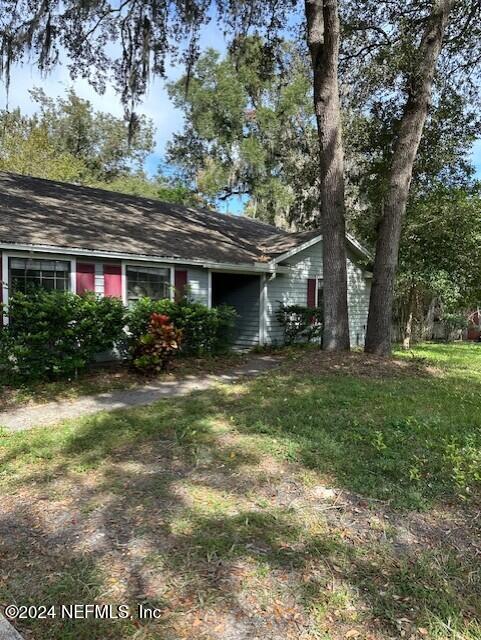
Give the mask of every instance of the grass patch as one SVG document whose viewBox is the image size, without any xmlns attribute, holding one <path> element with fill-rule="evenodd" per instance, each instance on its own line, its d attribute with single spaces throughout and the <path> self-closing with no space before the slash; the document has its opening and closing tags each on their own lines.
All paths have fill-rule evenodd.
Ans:
<svg viewBox="0 0 481 640">
<path fill-rule="evenodd" d="M 132 410 L 100 414 L 56 427 L 13 434 L 0 432 L 0 485 L 2 493 L 0 516 L 0 601 L 41 604 L 64 604 L 73 600 L 120 604 L 152 603 L 162 612 L 157 621 L 23 622 L 18 627 L 38 640 L 151 638 L 164 640 L 260 637 L 272 640 L 295 638 L 427 638 L 433 640 L 473 640 L 480 637 L 479 504 L 481 481 L 481 348 L 477 345 L 425 345 L 390 362 L 358 354 L 331 356 L 312 350 L 288 351 L 284 366 L 260 378 Z"/>
</svg>

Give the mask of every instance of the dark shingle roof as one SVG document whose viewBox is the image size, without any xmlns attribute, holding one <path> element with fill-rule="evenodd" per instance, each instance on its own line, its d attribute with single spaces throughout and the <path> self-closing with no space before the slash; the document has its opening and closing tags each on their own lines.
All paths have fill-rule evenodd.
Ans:
<svg viewBox="0 0 481 640">
<path fill-rule="evenodd" d="M 319 236 L 320 232 L 319 230 L 311 230 L 294 233 L 283 233 L 278 230 L 277 234 L 268 238 L 264 241 L 261 242 L 260 247 L 265 253 L 271 257 L 275 257 L 286 253 L 310 240 Z"/>
<path fill-rule="evenodd" d="M 51 246 L 55 247 L 173 258 L 242 264 L 270 259 L 301 244 L 320 232 L 286 233 L 277 228 L 244 216 L 227 215 L 204 209 L 199 209 L 59 182 L 0 172 L 0 242 L 7 243 Z"/>
</svg>

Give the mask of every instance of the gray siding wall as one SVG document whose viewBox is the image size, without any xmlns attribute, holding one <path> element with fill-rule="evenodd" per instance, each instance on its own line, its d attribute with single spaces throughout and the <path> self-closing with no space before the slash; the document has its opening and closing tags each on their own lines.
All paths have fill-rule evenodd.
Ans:
<svg viewBox="0 0 481 640">
<path fill-rule="evenodd" d="M 281 304 L 294 304 L 307 305 L 307 278 L 322 278 L 322 243 L 318 243 L 286 260 L 285 264 L 292 266 L 292 273 L 286 274 L 278 274 L 274 279 L 267 276 L 266 295 L 266 341 L 270 344 L 281 344 L 284 338 L 282 328 L 277 321 L 275 316 L 277 310 Z M 348 273 L 348 294 L 350 337 L 352 346 L 362 346 L 364 343 L 370 291 L 370 281 L 366 279 L 361 268 L 356 265 L 352 255 L 348 255 L 347 267 Z"/>
<path fill-rule="evenodd" d="M 366 278 L 362 270 L 349 257 L 347 265 L 348 271 L 348 294 L 349 320 L 351 347 L 363 347 L 365 342 L 370 294 L 371 278 Z"/>
<path fill-rule="evenodd" d="M 232 305 L 237 309 L 239 316 L 236 322 L 236 327 L 235 346 L 242 348 L 251 348 L 259 344 L 260 336 L 260 278 L 258 277 L 234 293 Z"/>
</svg>

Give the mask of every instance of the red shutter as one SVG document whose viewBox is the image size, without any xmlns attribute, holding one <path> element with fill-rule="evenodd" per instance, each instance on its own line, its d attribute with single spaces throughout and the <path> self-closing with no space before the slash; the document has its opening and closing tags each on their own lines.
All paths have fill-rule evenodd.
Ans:
<svg viewBox="0 0 481 640">
<path fill-rule="evenodd" d="M 316 280 L 315 278 L 311 278 L 307 280 L 307 306 L 313 308 L 316 306 Z"/>
<path fill-rule="evenodd" d="M 187 283 L 187 274 L 188 274 L 187 270 L 179 270 L 175 269 L 175 300 L 178 301 L 182 299 L 185 295 L 185 291 Z"/>
<path fill-rule="evenodd" d="M 76 278 L 76 293 L 80 295 L 81 294 L 87 291 L 95 291 L 95 265 L 86 263 L 77 263 Z"/>
<path fill-rule="evenodd" d="M 104 296 L 117 297 L 122 298 L 122 287 L 121 266 L 113 264 L 104 264 Z"/>
</svg>

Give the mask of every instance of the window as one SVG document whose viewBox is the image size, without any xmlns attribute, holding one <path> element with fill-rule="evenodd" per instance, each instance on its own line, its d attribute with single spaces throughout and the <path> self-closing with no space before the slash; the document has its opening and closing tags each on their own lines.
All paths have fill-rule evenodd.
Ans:
<svg viewBox="0 0 481 640">
<path fill-rule="evenodd" d="M 169 297 L 170 275 L 170 269 L 166 268 L 135 267 L 127 267 L 127 298 L 129 304 L 133 303 L 143 297 L 148 297 L 157 300 Z"/>
<path fill-rule="evenodd" d="M 70 262 L 65 261 L 42 259 L 16 258 L 10 258 L 9 264 L 10 272 L 10 290 L 13 292 L 20 291 L 26 293 L 31 287 L 40 287 L 44 289 L 51 290 L 68 291 L 70 288 Z"/>
</svg>

